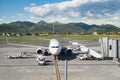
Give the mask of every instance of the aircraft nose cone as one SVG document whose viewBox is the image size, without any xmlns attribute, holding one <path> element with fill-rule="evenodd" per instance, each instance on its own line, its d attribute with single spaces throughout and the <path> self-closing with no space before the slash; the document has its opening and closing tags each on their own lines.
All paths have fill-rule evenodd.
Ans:
<svg viewBox="0 0 120 80">
<path fill-rule="evenodd" d="M 57 55 L 61 52 L 57 49 L 53 49 L 49 51 L 52 53 L 50 54 Z"/>
</svg>

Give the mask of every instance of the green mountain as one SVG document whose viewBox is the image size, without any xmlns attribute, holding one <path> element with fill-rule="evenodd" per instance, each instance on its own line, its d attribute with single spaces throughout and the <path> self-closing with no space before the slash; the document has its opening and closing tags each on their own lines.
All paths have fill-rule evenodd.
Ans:
<svg viewBox="0 0 120 80">
<path fill-rule="evenodd" d="M 23 32 L 21 33 L 25 32 L 38 33 L 48 32 L 50 33 L 52 32 L 52 28 L 53 24 L 54 24 L 55 28 L 55 32 L 60 33 L 79 33 L 83 32 L 87 33 L 91 33 L 96 31 L 97 32 L 102 32 L 100 33 L 104 32 L 108 32 L 112 31 L 117 32 L 115 31 L 120 31 L 120 28 L 117 27 L 113 25 L 108 24 L 102 25 L 89 25 L 84 23 L 78 22 L 80 23 L 71 23 L 63 24 L 58 22 L 54 23 L 50 23 L 44 22 L 46 21 L 41 21 L 37 23 L 27 22 L 29 21 L 22 21 L 24 22 L 20 21 L 16 21 L 18 22 L 14 22 L 7 24 L 0 24 L 0 32 Z"/>
<path fill-rule="evenodd" d="M 35 32 L 33 33 L 38 32 L 50 32 L 51 30 L 52 25 L 43 21 L 41 21 L 37 23 L 30 28 L 29 29 L 30 32 Z"/>
<path fill-rule="evenodd" d="M 30 22 L 26 21 L 23 22 L 19 21 L 15 21 L 17 22 L 13 22 L 8 24 L 1 24 L 0 27 L 0 32 L 9 32 L 7 33 L 16 32 L 24 32 L 29 31 L 27 30 L 35 24 L 35 23 Z"/>
<path fill-rule="evenodd" d="M 52 28 L 53 24 L 55 24 L 55 32 L 60 33 L 81 33 L 82 32 L 91 33 L 96 31 L 97 32 L 106 32 L 110 31 L 108 32 L 113 31 L 120 31 L 120 28 L 117 27 L 113 25 L 108 24 L 104 25 L 90 25 L 83 23 L 79 22 L 81 23 L 70 23 L 64 24 L 56 23 L 47 23 L 43 21 L 41 21 L 39 22 L 34 25 L 32 25 L 34 26 L 29 29 L 31 33 L 32 32 L 52 32 Z"/>
</svg>

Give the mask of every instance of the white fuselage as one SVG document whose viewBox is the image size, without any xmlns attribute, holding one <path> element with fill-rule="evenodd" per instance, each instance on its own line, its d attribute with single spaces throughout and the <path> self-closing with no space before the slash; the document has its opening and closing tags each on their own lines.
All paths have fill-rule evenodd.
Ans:
<svg viewBox="0 0 120 80">
<path fill-rule="evenodd" d="M 60 54 L 61 50 L 62 50 L 62 46 L 61 45 L 57 40 L 53 38 L 52 40 L 51 38 L 48 49 L 49 51 L 52 55 L 56 55 Z M 43 49 L 39 48 L 38 48 L 36 52 L 38 53 L 36 60 L 37 61 L 39 65 L 44 65 L 45 63 L 45 58 L 43 54 L 41 54 L 45 52 Z"/>
<path fill-rule="evenodd" d="M 62 46 L 61 45 L 57 40 L 53 38 L 53 39 L 50 40 L 49 47 L 49 51 L 52 55 L 56 55 L 60 54 L 61 50 L 62 50 Z"/>
</svg>

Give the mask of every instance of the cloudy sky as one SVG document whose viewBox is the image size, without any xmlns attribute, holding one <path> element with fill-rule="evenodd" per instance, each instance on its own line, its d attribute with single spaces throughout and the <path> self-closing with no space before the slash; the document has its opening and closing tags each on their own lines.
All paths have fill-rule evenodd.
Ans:
<svg viewBox="0 0 120 80">
<path fill-rule="evenodd" d="M 41 20 L 43 20 L 47 22 L 53 22 L 57 21 L 62 23 L 75 22 L 82 22 L 90 24 L 112 24 L 117 26 L 120 27 L 120 0 L 0 0 L 0 24 L 3 23 L 7 23 L 15 21 L 28 21 L 37 22 Z"/>
</svg>

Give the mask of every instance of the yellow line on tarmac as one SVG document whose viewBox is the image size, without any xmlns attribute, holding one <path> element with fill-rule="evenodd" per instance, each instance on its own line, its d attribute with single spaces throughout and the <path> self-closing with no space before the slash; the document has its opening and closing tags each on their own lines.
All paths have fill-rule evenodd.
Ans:
<svg viewBox="0 0 120 80">
<path fill-rule="evenodd" d="M 61 80 L 59 69 L 58 64 L 58 60 L 57 56 L 54 56 L 54 61 L 55 65 L 56 73 L 57 80 Z"/>
</svg>

